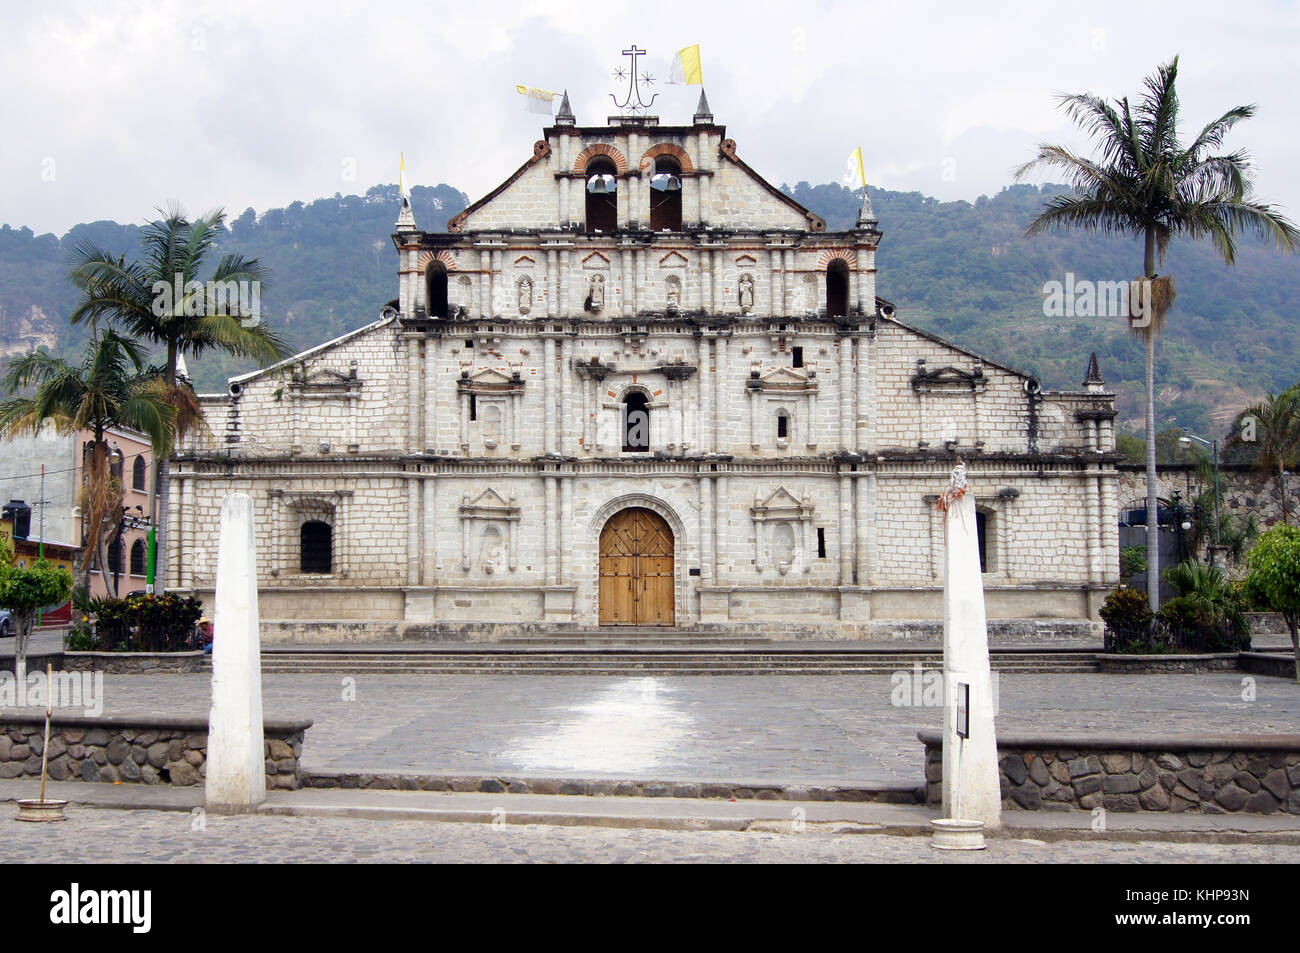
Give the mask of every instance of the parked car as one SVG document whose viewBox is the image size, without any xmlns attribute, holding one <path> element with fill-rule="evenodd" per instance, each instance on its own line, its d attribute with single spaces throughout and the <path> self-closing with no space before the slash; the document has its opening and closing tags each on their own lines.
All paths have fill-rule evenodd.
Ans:
<svg viewBox="0 0 1300 953">
<path fill-rule="evenodd" d="M 11 610 L 0 608 L 0 638 L 8 638 L 14 636 L 15 632 L 15 624 L 13 619 Z"/>
</svg>

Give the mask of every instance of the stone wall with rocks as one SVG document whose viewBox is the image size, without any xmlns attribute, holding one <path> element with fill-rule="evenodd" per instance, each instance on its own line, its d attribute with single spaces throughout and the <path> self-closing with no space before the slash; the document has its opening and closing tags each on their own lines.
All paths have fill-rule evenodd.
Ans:
<svg viewBox="0 0 1300 953">
<path fill-rule="evenodd" d="M 197 785 L 206 774 L 207 724 L 206 719 L 153 716 L 122 716 L 87 717 L 55 715 L 51 722 L 47 776 L 55 781 Z M 44 714 L 22 711 L 0 713 L 0 779 L 39 779 L 44 748 Z M 310 720 L 266 721 L 264 725 L 267 788 L 294 790 L 301 786 L 300 758 L 305 730 L 313 724 Z"/>
<path fill-rule="evenodd" d="M 1223 494 L 1221 512 L 1244 518 L 1254 513 L 1260 531 L 1276 526 L 1280 519 L 1282 492 L 1275 474 L 1246 465 L 1229 464 L 1220 466 L 1220 488 Z M 1176 489 L 1184 501 L 1194 500 L 1200 493 L 1213 489 L 1213 478 L 1202 480 L 1194 466 L 1179 465 L 1157 467 L 1158 495 L 1168 500 Z M 1133 464 L 1118 464 L 1120 518 L 1128 508 L 1145 508 L 1146 490 L 1146 468 Z M 1300 482 L 1293 474 L 1288 474 L 1289 512 L 1294 512 L 1295 498 Z"/>
<path fill-rule="evenodd" d="M 1004 809 L 1096 809 L 1123 812 L 1137 811 L 1269 814 L 1279 812 L 1300 815 L 1300 735 L 1241 735 L 1171 736 L 1046 736 L 1006 735 L 997 739 Z M 926 802 L 934 806 L 942 801 L 942 735 L 928 730 L 917 735 L 926 747 Z"/>
<path fill-rule="evenodd" d="M 133 652 L 97 652 L 64 651 L 62 655 L 61 671 L 102 672 L 106 674 L 155 674 L 211 672 L 211 656 L 199 651 L 167 653 Z"/>
</svg>

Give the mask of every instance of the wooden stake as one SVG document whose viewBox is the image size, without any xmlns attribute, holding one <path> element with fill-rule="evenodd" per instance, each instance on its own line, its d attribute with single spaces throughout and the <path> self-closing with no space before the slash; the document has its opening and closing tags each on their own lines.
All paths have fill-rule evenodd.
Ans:
<svg viewBox="0 0 1300 953">
<path fill-rule="evenodd" d="M 41 784 L 40 801 L 45 803 L 45 793 L 51 718 L 53 704 L 52 693 L 53 689 L 52 672 L 52 664 L 47 662 L 47 710 L 45 719 L 44 740 L 42 755 Z"/>
</svg>

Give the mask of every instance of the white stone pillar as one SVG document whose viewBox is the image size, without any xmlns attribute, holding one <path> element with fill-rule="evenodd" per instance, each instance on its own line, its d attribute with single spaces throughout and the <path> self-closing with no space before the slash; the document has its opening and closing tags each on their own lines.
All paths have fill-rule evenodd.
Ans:
<svg viewBox="0 0 1300 953">
<path fill-rule="evenodd" d="M 784 254 L 785 271 L 782 280 L 784 292 L 784 305 L 782 311 L 783 316 L 794 316 L 796 288 L 795 259 L 795 253 L 793 249 L 787 248 Z"/>
<path fill-rule="evenodd" d="M 437 406 L 437 392 L 440 381 L 438 372 L 442 338 L 438 335 L 430 335 L 425 342 L 425 352 L 423 382 L 424 396 L 423 434 L 419 449 L 424 450 L 436 449 L 438 442 L 437 425 L 438 421 Z"/>
<path fill-rule="evenodd" d="M 572 541 L 570 532 L 572 519 L 572 474 L 568 474 L 559 479 L 559 500 L 556 536 L 558 541 L 557 552 L 557 585 L 572 584 Z"/>
<path fill-rule="evenodd" d="M 728 563 L 730 530 L 729 519 L 728 478 L 721 475 L 717 477 L 715 498 L 716 514 L 714 523 L 715 543 L 715 580 L 720 583 L 728 577 Z"/>
<path fill-rule="evenodd" d="M 209 718 L 205 780 L 205 801 L 208 810 L 222 814 L 251 813 L 265 800 L 266 792 L 256 554 L 253 499 L 245 493 L 227 494 L 221 506 L 212 663 L 212 701 Z"/>
<path fill-rule="evenodd" d="M 431 472 L 423 481 L 423 505 L 422 510 L 423 522 L 421 534 L 422 572 L 421 582 L 425 586 L 432 586 L 436 584 L 436 571 L 438 555 L 436 507 L 437 481 Z"/>
<path fill-rule="evenodd" d="M 491 296 L 492 292 L 491 283 L 491 252 L 486 249 L 482 249 L 479 256 L 480 262 L 480 281 L 478 309 L 480 318 L 488 318 L 491 314 Z"/>
<path fill-rule="evenodd" d="M 716 314 L 723 314 L 730 310 L 730 303 L 726 297 L 727 270 L 724 252 L 717 249 L 713 254 L 713 271 L 712 276 L 713 296 L 712 311 Z"/>
<path fill-rule="evenodd" d="M 498 319 L 502 317 L 502 308 L 506 293 L 502 261 L 503 256 L 501 250 L 494 250 L 491 255 L 492 262 L 491 287 L 492 288 L 490 313 L 493 318 Z"/>
<path fill-rule="evenodd" d="M 407 502 L 406 509 L 407 523 L 406 546 L 407 568 L 407 586 L 419 586 L 420 562 L 419 533 L 420 527 L 420 503 L 419 480 L 413 475 L 407 475 Z"/>
<path fill-rule="evenodd" d="M 770 304 L 769 313 L 773 318 L 785 315 L 783 292 L 782 269 L 782 253 L 780 248 L 772 248 L 769 253 L 770 263 Z"/>
<path fill-rule="evenodd" d="M 698 253 L 698 261 L 700 284 L 700 309 L 707 314 L 714 313 L 713 304 L 712 279 L 712 257 L 707 248 L 701 248 Z"/>
<path fill-rule="evenodd" d="M 871 378 L 871 340 L 865 333 L 857 337 L 856 350 L 856 361 L 854 370 L 856 387 L 855 430 L 856 449 L 864 453 L 870 449 L 869 433 L 870 419 L 872 415 L 870 382 Z"/>
<path fill-rule="evenodd" d="M 869 540 L 871 535 L 871 506 L 869 488 L 869 482 L 873 478 L 866 475 L 859 475 L 853 479 L 855 494 L 854 510 L 855 514 L 855 577 L 857 585 L 862 586 L 870 585 L 871 565 Z"/>
<path fill-rule="evenodd" d="M 573 407 L 572 386 L 572 349 L 565 347 L 565 339 L 560 338 L 556 340 L 557 355 L 559 362 L 559 409 L 557 427 L 557 449 L 560 454 L 568 455 L 574 451 L 569 445 L 571 440 Z"/>
<path fill-rule="evenodd" d="M 979 561 L 974 494 L 968 490 L 950 501 L 944 517 L 945 557 L 944 616 L 944 684 L 945 700 L 943 746 L 943 811 L 946 818 L 982 821 L 986 830 L 1001 827 L 1001 798 L 984 598 Z M 970 685 L 969 738 L 958 738 L 956 720 L 958 685 Z M 958 467 L 946 499 L 965 488 L 964 468 Z"/>
<path fill-rule="evenodd" d="M 557 316 L 558 304 L 558 291 L 557 254 L 555 249 L 551 248 L 546 251 L 546 283 L 547 305 L 546 313 L 548 317 L 553 319 Z"/>
<path fill-rule="evenodd" d="M 195 481 L 192 474 L 181 482 L 181 497 L 182 511 L 187 515 L 180 537 L 182 556 L 178 561 L 181 589 L 193 589 L 194 581 L 195 525 L 197 521 L 195 509 Z"/>
<path fill-rule="evenodd" d="M 420 421 L 421 403 L 419 339 L 417 335 L 411 333 L 406 339 L 407 349 L 407 387 L 406 400 L 407 422 L 407 451 L 413 453 L 419 451 L 421 428 Z"/>
<path fill-rule="evenodd" d="M 635 279 L 633 251 L 630 247 L 625 247 L 620 257 L 621 263 L 621 273 L 619 277 L 619 282 L 621 293 L 621 313 L 626 318 L 632 318 L 635 313 L 635 295 L 634 291 Z"/>
<path fill-rule="evenodd" d="M 712 338 L 708 336 L 702 336 L 699 340 L 699 369 L 697 374 L 698 390 L 698 413 L 696 417 L 697 439 L 701 452 L 708 453 L 713 451 L 712 430 L 712 405 L 713 377 L 710 349 Z"/>
<path fill-rule="evenodd" d="M 570 276 L 569 268 L 570 254 L 568 250 L 562 250 L 559 255 L 560 262 L 558 275 L 556 277 L 556 286 L 558 290 L 558 316 L 562 318 L 568 318 L 570 314 L 569 294 Z"/>
</svg>

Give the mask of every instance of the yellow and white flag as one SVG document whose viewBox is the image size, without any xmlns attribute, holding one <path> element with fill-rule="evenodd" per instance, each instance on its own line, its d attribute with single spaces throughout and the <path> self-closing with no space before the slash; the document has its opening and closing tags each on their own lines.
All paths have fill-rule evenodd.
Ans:
<svg viewBox="0 0 1300 953">
<path fill-rule="evenodd" d="M 399 153 L 400 158 L 399 165 L 399 195 L 409 198 L 410 194 L 405 182 L 404 161 L 404 153 Z"/>
<path fill-rule="evenodd" d="M 846 160 L 847 171 L 842 181 L 851 189 L 864 188 L 866 186 L 864 165 L 861 147 L 857 147 Z"/>
<path fill-rule="evenodd" d="M 528 112 L 551 116 L 556 93 L 536 88 L 532 88 L 517 84 L 516 89 L 518 93 L 526 97 L 525 106 Z"/>
<path fill-rule="evenodd" d="M 674 57 L 670 69 L 670 73 L 667 83 L 677 85 L 702 85 L 702 75 L 700 51 L 699 43 L 679 50 Z"/>
</svg>

